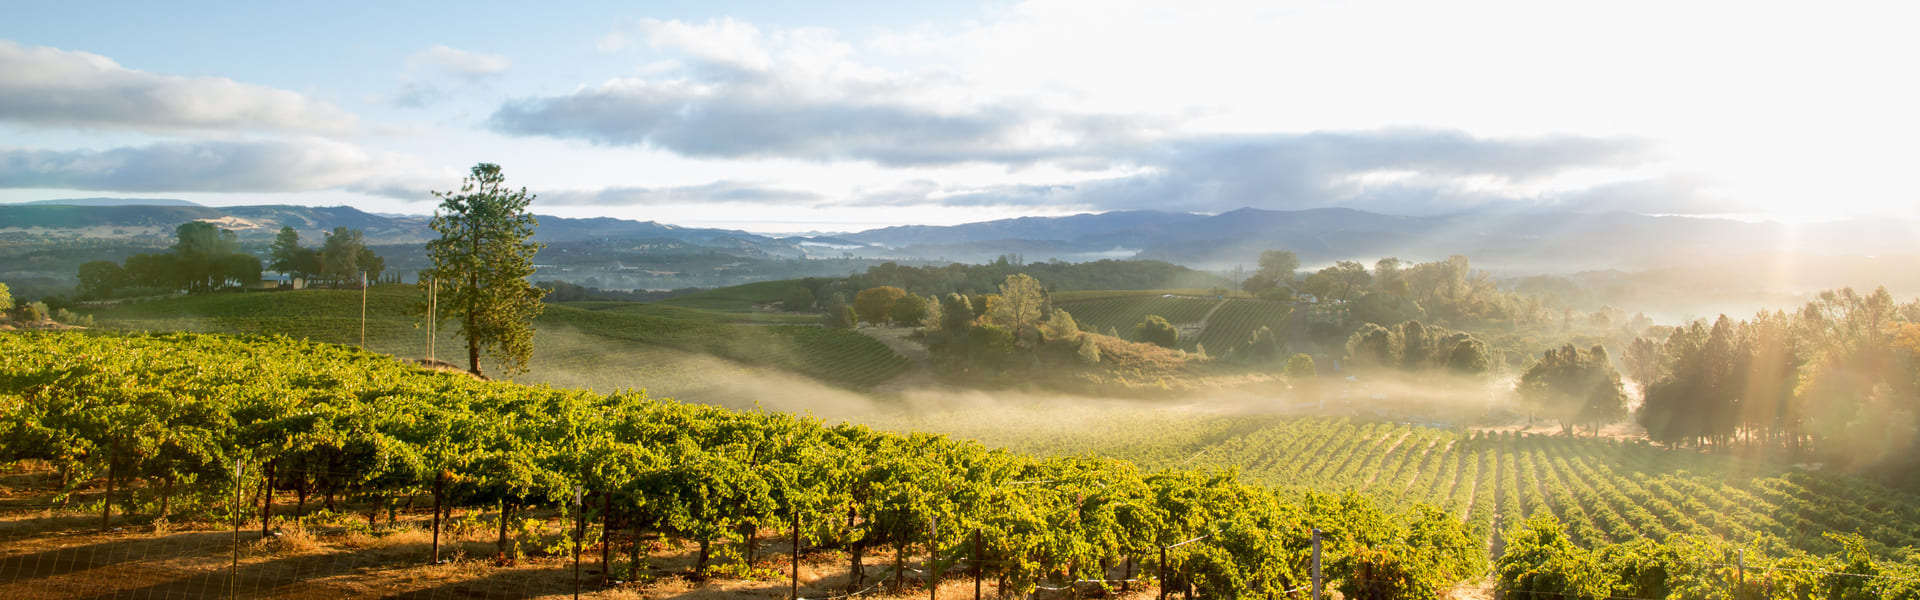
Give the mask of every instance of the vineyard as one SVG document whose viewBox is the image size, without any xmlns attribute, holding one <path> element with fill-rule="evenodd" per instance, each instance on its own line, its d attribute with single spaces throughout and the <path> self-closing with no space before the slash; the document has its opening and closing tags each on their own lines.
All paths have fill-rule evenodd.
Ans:
<svg viewBox="0 0 1920 600">
<path fill-rule="evenodd" d="M 812 317 L 757 313 L 737 314 L 663 305 L 620 302 L 587 302 L 550 306 L 536 323 L 536 352 L 525 380 L 608 390 L 639 386 L 676 391 L 698 387 L 703 382 L 670 374 L 689 361 L 709 365 L 701 356 L 713 356 L 750 366 L 776 369 L 851 388 L 865 388 L 895 377 L 907 369 L 909 361 L 877 341 L 853 332 L 825 330 L 812 326 Z M 96 310 L 92 313 L 104 327 L 137 331 L 172 331 L 276 335 L 342 344 L 360 343 L 360 295 L 358 291 L 311 290 L 290 292 L 196 296 Z M 412 309 L 424 297 L 413 286 L 380 286 L 368 295 L 366 330 L 367 348 L 400 356 L 427 356 L 428 336 Z M 443 325 L 437 344 L 441 358 L 461 355 L 451 323 Z M 575 350 L 598 346 L 596 357 Z M 600 371 L 598 376 L 582 377 L 587 370 Z"/>
<path fill-rule="evenodd" d="M 291 521 L 286 495 L 324 497 L 327 508 L 392 521 L 399 499 L 430 495 L 434 546 L 404 560 L 437 563 L 442 520 L 456 508 L 497 528 L 502 555 L 554 553 L 597 544 L 603 556 L 637 545 L 641 529 L 697 543 L 691 576 L 751 572 L 763 530 L 793 536 L 807 546 L 844 552 L 851 574 L 847 592 L 905 583 L 911 560 L 919 586 L 945 576 L 992 579 L 1008 592 L 1110 588 L 1126 579 L 1151 579 L 1218 597 L 1296 591 L 1307 581 L 1309 546 L 1317 527 L 1328 551 L 1327 576 L 1345 589 L 1388 586 L 1425 596 L 1472 573 L 1482 559 L 1465 525 L 1443 513 L 1419 507 L 1387 514 L 1362 497 L 1278 492 L 1195 469 L 1143 472 L 1127 462 L 1088 457 L 1032 458 L 929 434 L 894 434 L 777 413 L 746 413 L 625 394 L 610 395 L 490 382 L 424 370 L 355 349 L 277 338 L 173 334 L 130 336 L 50 333 L 0 336 L 0 462 L 42 464 L 59 474 L 60 496 L 105 488 L 95 505 L 102 528 L 166 518 L 177 527 L 274 527 Z M 577 526 L 553 544 L 536 544 L 514 520 L 555 512 L 572 515 Z M 890 549 L 894 565 L 870 582 L 863 576 L 863 553 Z M 638 572 L 643 561 L 630 557 L 621 569 Z"/>
<path fill-rule="evenodd" d="M 1466 521 L 1499 551 L 1494 535 L 1539 514 L 1557 517 L 1576 546 L 1597 547 L 1643 539 L 1660 542 L 1681 534 L 1713 537 L 1781 555 L 1797 552 L 1830 553 L 1844 549 L 1829 534 L 1859 534 L 1878 555 L 1895 557 L 1902 548 L 1920 546 L 1920 497 L 1847 476 L 1661 448 L 1640 442 L 1457 430 L 1375 421 L 1313 417 L 1180 415 L 1145 410 L 1102 415 L 1013 417 L 1026 423 L 1061 422 L 1061 427 L 1008 427 L 1006 421 L 956 426 L 965 419 L 934 417 L 910 420 L 900 426 L 945 431 L 1021 451 L 1060 456 L 1093 454 L 1131 459 L 1145 467 L 1231 468 L 1251 482 L 1302 490 L 1360 492 L 1391 506 L 1434 505 Z"/>
<path fill-rule="evenodd" d="M 1225 302 L 1208 318 L 1206 328 L 1201 331 L 1196 340 L 1197 344 L 1204 345 L 1211 352 L 1219 353 L 1235 346 L 1246 344 L 1260 328 L 1267 327 L 1277 336 L 1286 336 L 1292 306 L 1283 303 L 1264 301 L 1242 300 Z"/>
<path fill-rule="evenodd" d="M 1056 307 L 1067 310 L 1083 329 L 1100 332 L 1117 331 L 1124 338 L 1132 338 L 1134 326 L 1150 315 L 1159 315 L 1178 327 L 1187 328 L 1198 327 L 1204 319 L 1205 325 L 1196 333 L 1183 332 L 1179 347 L 1190 351 L 1204 345 L 1213 354 L 1247 343 L 1259 328 L 1268 327 L 1279 336 L 1287 332 L 1291 306 L 1283 303 L 1252 300 L 1224 300 L 1176 296 L 1127 294 L 1115 296 L 1097 295 L 1076 296 L 1071 300 L 1056 300 Z"/>
</svg>

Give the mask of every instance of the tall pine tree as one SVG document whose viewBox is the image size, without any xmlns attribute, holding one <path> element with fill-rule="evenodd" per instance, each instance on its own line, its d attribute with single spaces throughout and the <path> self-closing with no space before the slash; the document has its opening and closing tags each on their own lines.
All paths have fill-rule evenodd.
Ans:
<svg viewBox="0 0 1920 600">
<path fill-rule="evenodd" d="M 524 189 L 508 189 L 499 165 L 484 163 L 475 166 L 458 192 L 433 192 L 442 202 L 429 226 L 442 236 L 426 245 L 433 266 L 422 285 L 439 282 L 439 313 L 430 319 L 455 319 L 461 324 L 458 333 L 466 342 L 470 372 L 481 376 L 480 357 L 483 351 L 500 361 L 508 376 L 524 372 L 532 352 L 533 332 L 531 321 L 541 313 L 545 289 L 534 286 L 526 279 L 534 273 L 533 258 L 544 245 L 530 241 L 538 222 L 525 210 L 534 197 Z"/>
</svg>

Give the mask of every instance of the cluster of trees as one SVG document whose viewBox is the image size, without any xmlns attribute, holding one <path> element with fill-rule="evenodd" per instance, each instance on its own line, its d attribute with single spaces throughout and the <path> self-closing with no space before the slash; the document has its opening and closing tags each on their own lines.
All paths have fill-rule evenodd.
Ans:
<svg viewBox="0 0 1920 600">
<path fill-rule="evenodd" d="M 1586 424 L 1597 437 L 1600 427 L 1620 421 L 1628 412 L 1628 398 L 1624 391 L 1621 376 L 1613 366 L 1604 347 L 1599 345 L 1583 350 L 1570 343 L 1559 348 L 1549 350 L 1523 374 L 1517 385 L 1517 390 L 1524 402 L 1553 416 L 1561 422 L 1563 431 L 1570 433 L 1576 424 Z"/>
<path fill-rule="evenodd" d="M 1287 301 L 1309 294 L 1320 301 L 1346 305 L 1348 321 L 1385 326 L 1415 320 L 1462 328 L 1489 326 L 1516 328 L 1556 323 L 1563 315 L 1534 296 L 1503 289 L 1487 272 L 1474 270 L 1466 257 L 1457 255 L 1441 261 L 1414 263 L 1391 257 L 1378 259 L 1371 269 L 1358 261 L 1341 261 L 1304 276 L 1297 272 L 1299 261 L 1293 252 L 1272 249 L 1261 254 L 1258 269 L 1241 284 L 1244 290 L 1264 299 Z"/>
<path fill-rule="evenodd" d="M 309 248 L 301 245 L 298 232 L 288 225 L 279 231 L 269 250 L 268 268 L 279 273 L 311 282 L 328 282 L 336 285 L 357 282 L 364 271 L 368 280 L 378 280 L 385 267 L 385 260 L 365 246 L 362 231 L 341 226 L 326 234 L 326 238 L 319 248 Z"/>
<path fill-rule="evenodd" d="M 1418 506 L 1397 515 L 1383 512 L 1364 496 L 1305 494 L 1246 485 L 1227 473 L 1175 470 L 1145 473 L 1128 463 L 1095 457 L 1031 458 L 935 435 L 890 433 L 781 413 L 739 412 L 620 394 L 526 387 L 433 374 L 353 349 L 275 338 L 37 334 L 1 337 L 0 387 L 0 462 L 48 460 L 63 470 L 68 491 L 98 477 L 108 481 L 107 518 L 115 508 L 227 518 L 264 512 L 259 502 L 234 507 L 234 486 L 320 494 L 342 509 L 388 514 L 396 499 L 431 492 L 435 506 L 492 512 L 502 554 L 529 552 L 514 543 L 515 517 L 548 507 L 569 515 L 582 489 L 596 527 L 585 539 L 568 535 L 560 548 L 586 543 L 616 527 L 659 532 L 698 544 L 694 575 L 747 571 L 756 560 L 756 532 L 774 528 L 800 536 L 809 547 L 838 549 L 849 562 L 851 592 L 869 584 L 863 558 L 876 548 L 892 549 L 897 583 L 912 559 L 936 577 L 978 539 L 986 558 L 983 574 L 1013 592 L 1101 577 L 1112 567 L 1139 562 L 1139 575 L 1165 571 L 1167 584 L 1213 597 L 1268 597 L 1301 587 L 1310 572 L 1313 529 L 1322 530 L 1328 577 L 1351 598 L 1422 598 L 1477 572 L 1485 549 L 1468 526 L 1444 511 Z"/>
<path fill-rule="evenodd" d="M 937 298 L 953 293 L 969 295 L 990 294 L 1010 275 L 1021 274 L 1048 282 L 1047 291 L 1088 290 L 1121 290 L 1206 288 L 1226 283 L 1225 278 L 1160 261 L 1130 260 L 1106 260 L 1078 263 L 1056 261 L 1025 263 L 1018 256 L 1003 256 L 994 262 L 982 265 L 951 264 L 944 266 L 911 267 L 889 262 L 868 268 L 866 272 L 850 276 L 842 280 L 807 278 L 799 282 L 815 299 L 824 300 L 837 292 L 850 295 L 860 290 L 882 287 L 896 287 L 908 293 Z"/>
<path fill-rule="evenodd" d="M 182 290 L 192 293 L 205 293 L 226 287 L 257 283 L 261 279 L 262 264 L 259 258 L 242 251 L 236 233 L 208 222 L 192 221 L 176 227 L 176 242 L 168 252 L 140 254 L 128 257 L 122 265 L 108 261 L 95 261 L 83 264 L 78 269 L 80 297 L 90 299 Z"/>
<path fill-rule="evenodd" d="M 1044 356 L 1087 364 L 1098 364 L 1101 358 L 1097 342 L 1082 333 L 1068 311 L 1053 308 L 1039 280 L 1024 274 L 1008 275 L 995 295 L 971 297 L 950 292 L 936 304 L 929 304 L 922 331 L 938 370 L 947 375 L 991 375 L 1001 373 L 1023 363 L 1031 367 L 1040 365 Z"/>
<path fill-rule="evenodd" d="M 1742 322 L 1723 315 L 1709 325 L 1704 319 L 1673 328 L 1664 336 L 1636 339 L 1622 358 L 1628 373 L 1644 387 L 1644 400 L 1637 418 L 1653 440 L 1672 445 L 1723 446 L 1744 442 L 1797 455 L 1811 454 L 1839 465 L 1879 466 L 1904 475 L 1920 471 L 1920 333 L 1920 301 L 1900 304 L 1883 287 L 1865 295 L 1849 289 L 1824 292 L 1797 311 L 1764 311 Z"/>
<path fill-rule="evenodd" d="M 872 324 L 895 324 L 903 326 L 920 326 L 930 313 L 931 299 L 911 294 L 897 287 L 883 286 L 861 290 L 855 295 L 852 309 L 858 320 Z"/>
<path fill-rule="evenodd" d="M 1395 369 L 1412 373 L 1441 371 L 1462 376 L 1483 376 L 1490 372 L 1493 362 L 1486 344 L 1470 334 L 1426 325 L 1414 319 L 1388 327 L 1366 322 L 1348 338 L 1345 351 L 1351 365 L 1363 369 Z"/>
</svg>

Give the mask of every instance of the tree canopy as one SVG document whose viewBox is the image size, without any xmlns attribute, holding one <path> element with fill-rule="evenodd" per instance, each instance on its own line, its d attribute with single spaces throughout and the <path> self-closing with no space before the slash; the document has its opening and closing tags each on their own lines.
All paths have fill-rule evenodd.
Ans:
<svg viewBox="0 0 1920 600">
<path fill-rule="evenodd" d="M 1575 424 L 1587 424 L 1596 434 L 1601 426 L 1618 420 L 1626 415 L 1627 401 L 1619 374 L 1611 365 L 1604 347 L 1596 346 L 1586 351 L 1568 343 L 1560 348 L 1547 350 L 1543 357 L 1523 374 L 1518 385 L 1518 390 L 1523 400 L 1546 411 L 1562 422 L 1563 429 L 1571 431 Z"/>
<path fill-rule="evenodd" d="M 458 335 L 466 341 L 470 373 L 481 374 L 480 359 L 483 350 L 500 361 L 509 375 L 523 372 L 531 355 L 533 338 L 532 320 L 542 312 L 541 298 L 548 292 L 527 280 L 535 271 L 532 260 L 543 245 L 530 240 L 538 223 L 525 209 L 535 197 L 524 189 L 513 190 L 505 186 L 505 178 L 499 165 L 484 163 L 474 166 L 458 192 L 433 192 L 443 200 L 429 226 L 441 236 L 427 243 L 427 252 L 434 266 L 423 274 L 422 286 L 437 282 L 440 289 L 439 314 L 428 315 L 430 319 L 453 319 L 459 321 Z"/>
</svg>

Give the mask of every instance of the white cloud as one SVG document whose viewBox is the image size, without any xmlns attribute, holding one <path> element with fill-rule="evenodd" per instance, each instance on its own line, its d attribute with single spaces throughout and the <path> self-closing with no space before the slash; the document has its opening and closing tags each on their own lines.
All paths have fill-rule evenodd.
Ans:
<svg viewBox="0 0 1920 600">
<path fill-rule="evenodd" d="M 93 129 L 126 129 L 153 133 L 281 131 L 347 135 L 358 130 L 356 117 L 329 104 L 296 93 L 214 77 L 185 77 L 156 74 L 122 67 L 112 60 L 95 54 L 44 47 L 26 47 L 0 39 L 0 120 L 38 127 L 71 127 Z"/>
<path fill-rule="evenodd" d="M 473 52 L 453 48 L 443 45 L 436 45 L 411 55 L 406 61 L 409 68 L 417 70 L 430 68 L 469 78 L 477 78 L 500 74 L 510 68 L 513 62 L 501 55 Z"/>
<path fill-rule="evenodd" d="M 652 48 L 676 51 L 712 64 L 763 72 L 773 68 L 775 61 L 765 47 L 766 40 L 757 26 L 726 18 L 697 25 L 676 21 L 642 20 L 637 28 L 647 39 Z"/>
<path fill-rule="evenodd" d="M 445 186 L 458 181 L 458 174 L 437 172 L 423 167 L 418 160 L 403 155 L 370 153 L 354 145 L 319 138 L 303 137 L 275 140 L 165 142 L 99 151 L 65 151 L 0 148 L 0 188 L 48 188 L 126 192 L 289 192 L 338 189 L 411 200 L 429 197 L 430 186 Z"/>
</svg>

